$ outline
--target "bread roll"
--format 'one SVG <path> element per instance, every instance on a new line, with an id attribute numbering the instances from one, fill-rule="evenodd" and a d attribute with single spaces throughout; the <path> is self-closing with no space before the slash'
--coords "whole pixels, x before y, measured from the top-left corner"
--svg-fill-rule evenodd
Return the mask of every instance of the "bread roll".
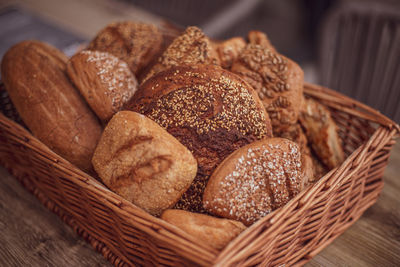
<path id="1" fill-rule="evenodd" d="M 153 121 L 138 113 L 127 111 L 122 111 L 113 116 L 103 133 L 93 156 L 93 165 L 101 180 L 113 191 L 153 215 L 160 215 L 163 210 L 170 208 L 176 203 L 192 182 L 196 174 L 197 164 L 191 153 L 178 141 Z"/>
<path id="2" fill-rule="evenodd" d="M 280 138 L 269 138 L 254 142 L 235 151 L 221 163 L 211 176 L 204 192 L 203 199 L 204 206 L 207 211 L 213 214 L 226 218 L 240 221 L 246 225 L 250 225 L 259 219 L 265 216 L 274 210 L 284 205 L 292 198 L 299 193 L 307 182 L 308 177 L 303 177 L 308 171 L 303 171 L 302 166 L 301 155 L 297 144 L 286 139 Z"/>
<path id="3" fill-rule="evenodd" d="M 163 40 L 162 34 L 156 26 L 149 24 L 127 21 L 112 23 L 100 31 L 87 47 L 88 50 L 94 50 L 107 52 L 126 62 L 133 73 L 138 77 L 145 66 L 147 66 L 159 52 L 162 46 Z"/>
<path id="4" fill-rule="evenodd" d="M 230 69 L 232 64 L 240 54 L 242 50 L 246 45 L 246 43 L 244 39 L 240 37 L 235 37 L 233 38 L 219 42 L 213 44 L 215 50 L 219 58 L 220 63 L 221 67 L 225 68 L 226 69 Z"/>
<path id="5" fill-rule="evenodd" d="M 164 211 L 160 218 L 174 225 L 198 239 L 208 245 L 219 250 L 223 249 L 226 245 L 246 228 L 243 224 L 237 221 L 213 217 L 211 216 L 180 210 L 171 210 L 173 209 Z"/>
<path id="6" fill-rule="evenodd" d="M 209 38 L 198 28 L 193 26 L 187 28 L 183 33 L 183 34 L 177 37 L 164 52 L 161 56 L 158 61 L 149 72 L 143 82 L 158 73 L 172 67 L 185 65 L 192 66 L 198 64 L 210 64 L 219 65 L 219 61 L 218 56 L 213 48 Z"/>
<path id="7" fill-rule="evenodd" d="M 66 74 L 67 57 L 61 52 L 52 46 L 36 41 L 24 41 L 10 48 L 3 58 L 1 69 L 3 81 L 11 99 L 22 119 L 35 136 L 51 149 L 78 167 L 87 171 L 91 169 L 91 157 L 101 133 L 101 127 L 97 119 L 78 92 L 69 81 Z"/>
<path id="8" fill-rule="evenodd" d="M 266 34 L 262 32 L 254 30 L 253 30 L 248 33 L 248 40 L 250 44 L 259 45 L 262 47 L 270 49 L 272 52 L 277 53 L 277 51 L 270 41 Z"/>
<path id="9" fill-rule="evenodd" d="M 176 67 L 160 73 L 141 85 L 135 96 L 126 108 L 144 114 L 155 121 L 175 137 L 191 151 L 197 160 L 199 169 L 195 180 L 176 207 L 192 211 L 202 211 L 201 196 L 209 176 L 218 164 L 233 151 L 256 140 L 271 136 L 271 128 L 269 118 L 255 92 L 248 84 L 237 76 L 219 67 L 208 65 L 210 66 L 184 67 Z"/>
<path id="10" fill-rule="evenodd" d="M 321 161 L 331 170 L 341 164 L 344 160 L 344 152 L 343 152 L 341 140 L 338 134 L 338 127 L 332 118 L 329 110 L 321 104 L 311 99 L 306 98 L 302 107 L 302 111 L 300 115 L 300 121 L 305 130 L 306 136 L 310 143 L 313 150 Z"/>
<path id="11" fill-rule="evenodd" d="M 303 72 L 299 66 L 289 59 L 277 53 L 270 49 L 259 45 L 249 44 L 243 49 L 241 54 L 233 64 L 231 70 L 243 78 L 256 90 L 266 109 L 271 119 L 272 126 L 275 133 L 275 128 L 293 124 L 297 122 L 302 100 L 303 86 Z"/>
<path id="12" fill-rule="evenodd" d="M 85 50 L 73 56 L 69 61 L 67 67 L 67 72 L 70 78 L 96 114 L 102 121 L 108 121 L 115 113 L 119 111 L 126 102 L 128 102 L 137 90 L 137 80 L 131 72 L 128 66 L 125 62 L 106 52 Z"/>

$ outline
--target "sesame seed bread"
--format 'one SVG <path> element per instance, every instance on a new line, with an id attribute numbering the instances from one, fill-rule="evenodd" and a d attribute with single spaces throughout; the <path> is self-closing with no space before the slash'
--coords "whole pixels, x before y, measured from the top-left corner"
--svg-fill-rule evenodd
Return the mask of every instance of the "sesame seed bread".
<path id="1" fill-rule="evenodd" d="M 85 50 L 73 56 L 69 61 L 67 65 L 67 72 L 71 80 L 79 90 L 86 101 L 99 118 L 103 121 L 108 121 L 115 113 L 119 111 L 122 107 L 133 95 L 136 92 L 138 84 L 136 79 L 125 62 L 106 52 Z"/>
<path id="2" fill-rule="evenodd" d="M 187 65 L 192 66 L 198 64 L 210 64 L 219 65 L 219 59 L 208 37 L 197 27 L 191 26 L 186 29 L 182 34 L 175 39 L 163 53 L 158 60 L 158 61 L 147 74 L 142 82 L 144 82 L 151 77 L 160 72 L 175 66 Z"/>
<path id="3" fill-rule="evenodd" d="M 127 21 L 110 23 L 108 26 L 102 29 L 90 43 L 87 48 L 89 50 L 94 50 L 108 52 L 113 55 L 126 62 L 133 73 L 138 77 L 145 66 L 147 66 L 159 52 L 162 46 L 163 40 L 162 34 L 156 26 L 149 24 Z"/>
<path id="4" fill-rule="evenodd" d="M 242 50 L 246 45 L 246 41 L 241 37 L 235 37 L 227 40 L 218 42 L 214 42 L 213 45 L 217 55 L 218 55 L 221 67 L 225 68 L 226 69 L 230 69 L 230 68 L 232 64 L 240 54 Z"/>
<path id="5" fill-rule="evenodd" d="M 250 225 L 259 219 L 265 216 L 274 210 L 284 205 L 299 192 L 307 182 L 308 177 L 302 177 L 307 172 L 302 169 L 301 155 L 297 144 L 286 139 L 280 138 L 269 138 L 254 142 L 235 151 L 220 164 L 213 173 L 209 180 L 203 195 L 203 200 L 204 208 L 212 214 L 226 218 L 240 221 L 246 225 Z"/>
<path id="6" fill-rule="evenodd" d="M 191 153 L 177 140 L 157 124 L 143 115 L 129 111 L 119 111 L 110 121 L 104 130 L 98 145 L 94 153 L 92 161 L 95 170 L 105 185 L 118 194 L 153 215 L 160 215 L 163 210 L 170 208 L 177 202 L 193 181 L 197 171 L 197 163 Z"/>
<path id="7" fill-rule="evenodd" d="M 266 47 L 259 45 L 250 43 L 243 49 L 241 54 L 232 65 L 231 71 L 237 74 L 247 81 L 257 92 L 265 107 L 271 119 L 273 130 L 284 125 L 289 125 L 297 122 L 302 99 L 303 87 L 303 72 L 299 66 L 289 59 L 281 55 Z"/>
<path id="8" fill-rule="evenodd" d="M 189 212 L 182 210 L 171 209 L 163 212 L 160 218 L 174 225 L 193 236 L 207 245 L 219 250 L 223 249 L 229 242 L 246 229 L 246 226 L 237 221 L 214 217 L 203 214 Z"/>
<path id="9" fill-rule="evenodd" d="M 255 92 L 246 82 L 236 75 L 217 66 L 205 65 L 193 67 L 175 67 L 154 76 L 141 86 L 126 108 L 144 114 L 159 124 L 175 137 L 191 151 L 197 160 L 199 169 L 195 181 L 179 202 L 176 207 L 192 211 L 202 211 L 201 196 L 209 176 L 218 164 L 233 151 L 247 144 L 265 137 L 272 137 L 270 121 L 267 114 Z"/>
<path id="10" fill-rule="evenodd" d="M 341 140 L 338 134 L 338 127 L 332 118 L 329 110 L 321 104 L 309 98 L 305 98 L 299 118 L 301 125 L 304 127 L 307 138 L 309 141 L 313 150 L 321 161 L 331 170 L 341 164 L 344 160 L 344 152 L 343 152 Z"/>

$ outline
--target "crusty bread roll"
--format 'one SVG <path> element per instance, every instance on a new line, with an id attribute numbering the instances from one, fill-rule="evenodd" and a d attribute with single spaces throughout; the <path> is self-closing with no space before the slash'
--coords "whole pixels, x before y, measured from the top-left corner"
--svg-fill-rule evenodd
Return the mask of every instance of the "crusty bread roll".
<path id="1" fill-rule="evenodd" d="M 284 205 L 299 192 L 307 182 L 308 177 L 302 177 L 310 170 L 303 170 L 301 156 L 298 145 L 293 142 L 283 138 L 269 138 L 254 142 L 235 151 L 221 163 L 213 173 L 209 180 L 203 196 L 203 203 L 206 210 L 211 213 L 222 217 L 240 221 L 246 225 L 250 225 L 259 219 L 265 216 L 272 211 Z"/>
<path id="2" fill-rule="evenodd" d="M 233 151 L 253 141 L 272 136 L 270 121 L 255 91 L 244 81 L 237 76 L 217 66 L 205 65 L 194 67 L 175 67 L 154 76 L 141 86 L 126 108 L 146 115 L 159 124 L 186 146 L 193 154 L 197 160 L 199 168 L 197 177 L 176 207 L 192 211 L 202 211 L 201 196 L 209 176 L 218 164 Z"/>
<path id="3" fill-rule="evenodd" d="M 213 43 L 213 45 L 217 55 L 218 55 L 221 67 L 225 68 L 226 69 L 230 69 L 230 68 L 232 64 L 240 54 L 242 50 L 246 45 L 246 41 L 241 37 L 234 37 L 227 40 Z"/>
<path id="4" fill-rule="evenodd" d="M 263 46 L 249 43 L 242 51 L 241 54 L 233 64 L 231 70 L 243 78 L 256 90 L 266 109 L 271 119 L 272 126 L 275 133 L 275 128 L 285 125 L 295 124 L 297 122 L 302 100 L 303 86 L 303 72 L 299 66 L 289 59 Z"/>
<path id="5" fill-rule="evenodd" d="M 126 62 L 133 73 L 138 77 L 145 66 L 147 66 L 159 52 L 162 46 L 163 40 L 162 34 L 156 26 L 149 24 L 127 21 L 112 23 L 100 31 L 87 47 L 88 50 L 94 50 L 107 52 Z"/>
<path id="6" fill-rule="evenodd" d="M 321 104 L 309 98 L 306 98 L 303 105 L 299 120 L 302 126 L 304 127 L 307 138 L 309 141 L 313 150 L 321 161 L 331 170 L 341 164 L 344 160 L 344 152 L 343 152 L 341 140 L 338 134 L 338 127 L 332 118 L 329 110 Z"/>
<path id="7" fill-rule="evenodd" d="M 191 26 L 186 29 L 182 34 L 176 38 L 162 54 L 158 61 L 146 75 L 146 78 L 141 82 L 143 82 L 158 73 L 172 67 L 185 65 L 192 66 L 198 64 L 210 64 L 219 65 L 219 59 L 208 37 L 197 27 Z"/>
<path id="8" fill-rule="evenodd" d="M 2 79 L 13 103 L 24 122 L 35 136 L 55 152 L 85 171 L 89 171 L 91 167 L 91 158 L 96 145 L 100 137 L 102 129 L 97 119 L 78 92 L 69 81 L 66 72 L 67 57 L 61 52 L 52 46 L 36 41 L 24 41 L 10 48 L 4 56 L 1 67 Z"/>
<path id="9" fill-rule="evenodd" d="M 219 250 L 223 249 L 229 242 L 246 229 L 246 226 L 237 221 L 213 217 L 203 214 L 194 213 L 182 210 L 171 209 L 164 211 L 160 218 L 174 225 L 212 247 Z"/>
<path id="10" fill-rule="evenodd" d="M 182 144 L 153 121 L 138 113 L 127 111 L 122 111 L 114 115 L 104 130 L 92 160 L 94 168 L 105 185 L 118 194 L 153 215 L 160 215 L 163 210 L 170 208 L 176 203 L 192 182 L 197 172 L 197 163 L 192 155 Z"/>
<path id="11" fill-rule="evenodd" d="M 85 50 L 73 56 L 69 61 L 67 67 L 67 72 L 70 78 L 96 114 L 102 121 L 108 121 L 114 114 L 120 110 L 125 103 L 129 101 L 137 89 L 137 80 L 130 70 L 128 66 L 125 62 L 106 52 Z"/>

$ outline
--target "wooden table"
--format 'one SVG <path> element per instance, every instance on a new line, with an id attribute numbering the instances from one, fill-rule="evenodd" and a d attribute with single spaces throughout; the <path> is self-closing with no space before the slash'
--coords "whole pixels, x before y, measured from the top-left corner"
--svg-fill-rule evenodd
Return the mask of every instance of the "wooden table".
<path id="1" fill-rule="evenodd" d="M 36 198 L 25 190 L 4 168 L 0 167 L 0 266 L 106 266 L 110 265 L 104 258 L 82 239 L 78 236 L 55 215 L 42 206 Z M 376 204 L 365 212 L 363 216 L 351 227 L 307 264 L 309 266 L 400 266 L 400 144 L 398 143 L 394 148 L 384 176 L 385 184 L 382 194 Z M 71 17 L 76 16 L 75 10 L 65 6 L 67 2 L 71 5 L 77 5 L 77 0 L 70 1 L 60 1 L 40 0 L 36 1 L 34 6 L 31 1 L 18 1 L 22 7 L 40 14 L 61 24 L 67 25 L 80 36 L 87 38 L 100 27 L 116 17 L 121 18 L 130 18 L 141 15 L 135 11 L 127 12 L 125 7 L 118 12 L 114 9 L 111 13 L 106 7 L 109 1 L 85 1 L 86 5 L 79 5 L 78 13 L 85 14 L 92 18 L 87 26 L 82 28 L 79 19 L 73 23 Z M 67 38 L 63 35 L 63 44 L 69 46 L 82 39 Z M 154 19 L 154 17 L 143 15 L 144 21 Z"/>

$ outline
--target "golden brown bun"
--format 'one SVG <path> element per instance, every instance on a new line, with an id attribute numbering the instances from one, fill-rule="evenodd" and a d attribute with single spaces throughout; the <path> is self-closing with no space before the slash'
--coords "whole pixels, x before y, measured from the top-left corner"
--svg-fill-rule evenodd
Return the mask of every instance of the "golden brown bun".
<path id="1" fill-rule="evenodd" d="M 113 191 L 153 215 L 159 215 L 164 210 L 170 208 L 176 203 L 192 182 L 197 172 L 197 166 L 196 161 L 192 155 L 182 144 L 153 121 L 138 113 L 127 111 L 121 111 L 112 118 L 106 127 L 102 135 L 93 157 L 93 166 L 103 182 Z"/>
<path id="2" fill-rule="evenodd" d="M 273 52 L 277 52 L 275 48 L 271 43 L 269 39 L 265 33 L 258 31 L 253 30 L 248 33 L 248 40 L 250 44 L 252 44 L 259 45 L 263 47 L 268 48 Z"/>
<path id="3" fill-rule="evenodd" d="M 128 66 L 125 62 L 106 52 L 85 50 L 73 56 L 68 63 L 67 68 L 67 72 L 70 78 L 96 114 L 102 121 L 108 121 L 114 114 L 120 110 L 125 103 L 129 101 L 137 89 L 137 80 L 131 72 Z"/>
<path id="4" fill-rule="evenodd" d="M 271 119 L 273 128 L 297 123 L 303 91 L 303 72 L 299 66 L 289 59 L 272 51 L 268 48 L 253 44 L 249 44 L 242 50 L 241 54 L 233 64 L 231 70 L 243 78 L 256 90 L 266 109 Z"/>
<path id="5" fill-rule="evenodd" d="M 221 42 L 215 43 L 213 45 L 216 52 L 219 58 L 220 63 L 221 67 L 225 68 L 226 69 L 230 69 L 230 68 L 232 64 L 240 54 L 242 50 L 246 45 L 246 41 L 241 37 L 235 37 Z"/>
<path id="6" fill-rule="evenodd" d="M 271 128 L 268 116 L 254 90 L 245 82 L 236 75 L 219 67 L 208 65 L 209 66 L 185 67 L 176 67 L 160 73 L 141 85 L 135 96 L 126 108 L 144 114 L 152 119 L 174 136 L 190 150 L 197 160 L 199 168 L 197 178 L 176 207 L 193 211 L 202 211 L 201 196 L 209 176 L 218 164 L 233 151 L 256 140 L 271 136 Z"/>
<path id="7" fill-rule="evenodd" d="M 150 63 L 161 48 L 163 40 L 162 35 L 156 26 L 149 24 L 127 21 L 110 24 L 99 32 L 95 38 L 89 44 L 87 49 L 107 52 L 126 62 L 133 73 L 138 76 L 144 67 Z"/>
<path id="8" fill-rule="evenodd" d="M 246 225 L 250 225 L 259 219 L 265 216 L 272 211 L 284 205 L 300 191 L 306 182 L 303 179 L 303 172 L 301 166 L 301 155 L 297 144 L 286 139 L 280 138 L 268 138 L 250 144 L 237 150 L 224 160 L 213 173 L 209 180 L 203 196 L 203 203 L 206 210 L 211 213 L 222 217 L 240 221 Z"/>
<path id="9" fill-rule="evenodd" d="M 344 160 L 344 154 L 341 141 L 338 132 L 338 128 L 331 116 L 329 111 L 326 107 L 311 99 L 305 99 L 300 117 L 300 121 L 305 130 L 306 136 L 310 143 L 312 148 L 320 160 L 330 169 L 332 169 L 341 164 Z"/>
<path id="10" fill-rule="evenodd" d="M 209 39 L 198 27 L 191 26 L 186 29 L 183 34 L 177 37 L 164 52 L 158 60 L 158 61 L 149 72 L 143 82 L 158 73 L 172 67 L 185 65 L 192 66 L 198 64 L 210 64 L 219 65 L 219 61 L 218 56 L 213 48 Z"/>
<path id="11" fill-rule="evenodd" d="M 102 129 L 97 119 L 78 92 L 69 81 L 66 74 L 67 57 L 61 52 L 52 46 L 36 41 L 24 41 L 10 48 L 3 58 L 2 65 L 2 79 L 13 103 L 24 122 L 35 136 L 55 152 L 85 171 L 89 171 L 91 167 L 91 158 L 96 145 L 100 137 Z"/>
<path id="12" fill-rule="evenodd" d="M 232 220 L 217 218 L 211 216 L 180 210 L 165 210 L 161 216 L 162 219 L 174 225 L 210 246 L 219 250 L 223 249 L 229 242 L 247 228 L 240 222 Z"/>

